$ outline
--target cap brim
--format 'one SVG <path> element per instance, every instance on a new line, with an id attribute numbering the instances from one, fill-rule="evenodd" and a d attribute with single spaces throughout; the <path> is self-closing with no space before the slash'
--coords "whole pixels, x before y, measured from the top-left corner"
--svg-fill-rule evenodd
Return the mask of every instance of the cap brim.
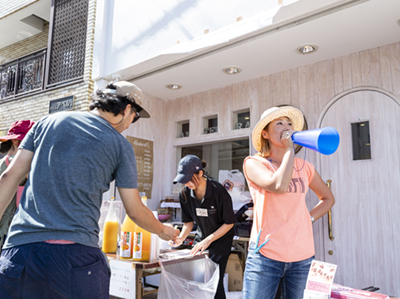
<path id="1" fill-rule="evenodd" d="M 25 136 L 24 134 L 24 136 L 18 135 L 10 135 L 6 136 L 0 137 L 0 142 L 2 142 L 15 139 L 20 140 L 22 141 Z"/>
<path id="2" fill-rule="evenodd" d="M 150 114 L 145 110 L 144 109 L 142 110 L 139 112 L 138 112 L 142 119 L 143 118 L 150 118 Z"/>
<path id="3" fill-rule="evenodd" d="M 150 118 L 150 114 L 142 107 L 139 104 L 135 103 L 133 105 L 136 110 L 142 119 L 143 118 Z"/>
<path id="4" fill-rule="evenodd" d="M 188 183 L 192 177 L 193 176 L 181 174 L 178 174 L 173 181 L 173 184 L 179 183 L 184 184 Z"/>

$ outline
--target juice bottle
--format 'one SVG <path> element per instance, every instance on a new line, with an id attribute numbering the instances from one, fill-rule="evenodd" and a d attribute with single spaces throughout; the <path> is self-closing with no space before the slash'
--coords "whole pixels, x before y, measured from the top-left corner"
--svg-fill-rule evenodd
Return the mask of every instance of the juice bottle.
<path id="1" fill-rule="evenodd" d="M 133 254 L 132 256 L 134 261 L 148 261 L 150 258 L 151 235 L 151 233 L 136 225 L 133 241 Z M 145 194 L 141 194 L 142 196 L 142 201 L 146 206 L 147 204 L 147 198 Z"/>
<path id="2" fill-rule="evenodd" d="M 120 257 L 122 259 L 132 259 L 133 237 L 136 228 L 136 224 L 130 219 L 128 215 L 126 215 L 121 228 Z"/>
<path id="3" fill-rule="evenodd" d="M 160 239 L 158 235 L 156 234 L 151 233 L 151 239 L 150 256 L 150 260 L 157 260 L 159 259 L 160 251 Z M 156 219 L 158 219 L 158 215 L 157 211 L 153 211 L 153 214 Z"/>
<path id="4" fill-rule="evenodd" d="M 114 209 L 114 197 L 112 197 L 110 203 L 109 209 L 106 217 L 104 225 L 103 234 L 102 251 L 106 253 L 114 253 L 117 251 L 117 247 L 119 228 L 119 221 Z"/>

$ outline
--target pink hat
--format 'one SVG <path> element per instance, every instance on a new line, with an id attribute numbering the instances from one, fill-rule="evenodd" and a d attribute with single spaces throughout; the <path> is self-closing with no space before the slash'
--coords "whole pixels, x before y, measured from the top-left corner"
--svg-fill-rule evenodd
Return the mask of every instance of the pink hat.
<path id="1" fill-rule="evenodd" d="M 24 140 L 23 139 L 29 130 L 34 124 L 34 122 L 30 120 L 19 120 L 21 121 L 14 122 L 11 126 L 8 132 L 7 136 L 4 136 L 0 137 L 1 142 L 14 139 L 20 140 Z"/>

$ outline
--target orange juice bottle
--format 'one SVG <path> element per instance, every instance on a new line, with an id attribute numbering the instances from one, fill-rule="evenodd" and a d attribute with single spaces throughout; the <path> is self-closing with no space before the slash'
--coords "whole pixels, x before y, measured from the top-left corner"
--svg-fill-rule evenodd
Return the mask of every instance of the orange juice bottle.
<path id="1" fill-rule="evenodd" d="M 132 256 L 134 261 L 148 261 L 150 258 L 151 235 L 151 233 L 136 225 L 133 241 L 133 254 Z M 141 197 L 142 201 L 146 206 L 147 204 L 147 197 L 142 192 Z"/>
<path id="2" fill-rule="evenodd" d="M 121 228 L 120 249 L 120 258 L 123 259 L 132 259 L 133 237 L 136 228 L 136 224 L 130 219 L 128 215 L 126 215 Z"/>
<path id="3" fill-rule="evenodd" d="M 117 251 L 117 247 L 119 227 L 119 222 L 114 209 L 114 199 L 112 196 L 110 203 L 109 209 L 106 217 L 104 225 L 103 234 L 102 251 L 106 253 L 114 253 Z"/>

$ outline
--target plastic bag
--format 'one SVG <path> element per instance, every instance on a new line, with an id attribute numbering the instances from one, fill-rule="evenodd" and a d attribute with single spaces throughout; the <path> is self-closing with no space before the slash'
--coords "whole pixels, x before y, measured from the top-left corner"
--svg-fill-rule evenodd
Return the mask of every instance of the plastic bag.
<path id="1" fill-rule="evenodd" d="M 248 203 L 251 202 L 252 198 L 251 197 L 250 192 L 246 191 L 244 192 L 239 193 L 229 192 L 229 193 L 232 199 L 233 210 L 236 211 L 240 209 L 243 205 Z"/>
<path id="2" fill-rule="evenodd" d="M 160 263 L 162 271 L 161 270 L 160 284 L 158 294 L 158 299 L 199 299 L 213 299 L 216 292 L 219 280 L 219 265 L 217 264 L 207 257 L 192 260 L 182 259 L 178 260 L 163 262 Z"/>
<path id="3" fill-rule="evenodd" d="M 245 179 L 243 173 L 236 169 L 234 170 L 219 170 L 219 182 L 225 187 L 228 192 L 234 190 L 234 187 L 240 187 L 245 186 Z M 238 189 L 238 191 L 244 191 L 239 189 Z"/>

